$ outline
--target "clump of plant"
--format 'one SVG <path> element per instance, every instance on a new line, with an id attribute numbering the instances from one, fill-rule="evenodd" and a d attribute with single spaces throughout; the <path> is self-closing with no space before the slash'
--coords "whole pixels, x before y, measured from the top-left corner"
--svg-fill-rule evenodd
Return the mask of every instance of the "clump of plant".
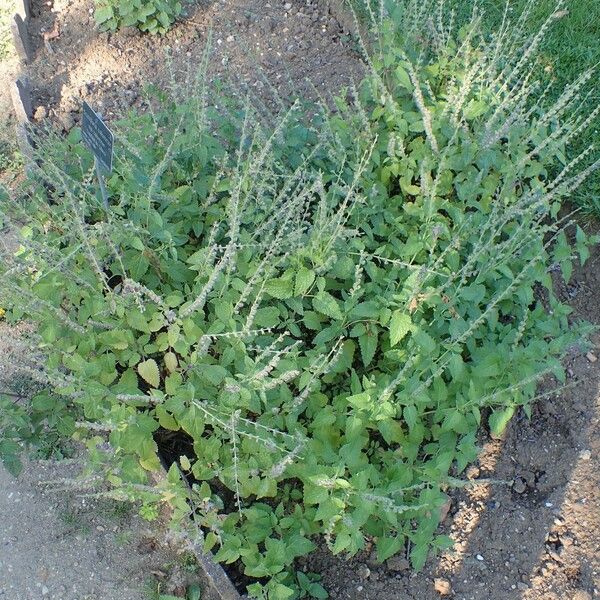
<path id="1" fill-rule="evenodd" d="M 529 413 L 538 380 L 546 374 L 564 380 L 560 358 L 571 344 L 580 342 L 587 328 L 567 322 L 570 310 L 555 298 L 550 270 L 557 263 L 568 281 L 574 256 L 586 260 L 588 239 L 578 227 L 572 248 L 556 218 L 563 196 L 579 185 L 597 164 L 578 172 L 579 156 L 550 177 L 548 167 L 563 159 L 565 146 L 594 117 L 573 111 L 589 73 L 567 88 L 556 104 L 545 108 L 530 100 L 529 63 L 542 36 L 521 48 L 505 25 L 491 42 L 480 40 L 474 27 L 455 37 L 429 3 L 421 18 L 416 5 L 403 14 L 399 29 L 381 12 L 373 13 L 379 50 L 368 54 L 369 74 L 349 102 L 340 99 L 336 110 L 295 104 L 274 119 L 257 107 L 221 96 L 212 106 L 204 78 L 186 99 L 159 97 L 163 108 L 123 121 L 117 133 L 116 171 L 109 181 L 111 208 L 105 213 L 91 176 L 92 160 L 72 134 L 67 161 L 55 139 L 39 142 L 45 188 L 24 204 L 2 204 L 9 226 L 25 222 L 19 254 L 2 256 L 3 294 L 12 318 L 34 319 L 53 391 L 83 411 L 76 433 L 89 446 L 91 464 L 111 486 L 115 497 L 141 500 L 144 517 L 155 518 L 160 502 L 170 503 L 180 529 L 192 513 L 201 533 L 191 540 L 254 580 L 247 589 L 256 598 L 327 597 L 317 578 L 294 571 L 294 561 L 323 540 L 334 553 L 354 554 L 373 541 L 379 561 L 407 551 L 415 569 L 423 565 L 429 551 L 448 547 L 452 541 L 436 532 L 449 489 L 466 484 L 461 473 L 477 456 L 476 436 L 483 426 L 499 436 L 517 409 Z M 151 484 L 160 467 L 157 440 L 178 436 L 184 449 L 160 484 Z"/>
<path id="2" fill-rule="evenodd" d="M 135 27 L 142 31 L 152 34 L 165 34 L 172 26 L 182 12 L 182 3 L 178 0 L 96 0 L 95 20 L 102 30 L 114 31 L 123 27 Z"/>

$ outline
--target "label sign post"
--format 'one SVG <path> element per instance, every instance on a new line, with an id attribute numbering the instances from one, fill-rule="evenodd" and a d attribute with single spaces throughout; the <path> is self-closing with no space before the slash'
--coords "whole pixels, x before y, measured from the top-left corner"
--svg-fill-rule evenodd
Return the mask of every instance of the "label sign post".
<path id="1" fill-rule="evenodd" d="M 112 166 L 114 139 L 114 135 L 102 120 L 100 116 L 84 101 L 83 105 L 82 138 L 86 146 L 92 151 L 95 161 L 95 167 L 105 208 L 109 209 L 108 196 L 103 175 L 112 173 Z"/>

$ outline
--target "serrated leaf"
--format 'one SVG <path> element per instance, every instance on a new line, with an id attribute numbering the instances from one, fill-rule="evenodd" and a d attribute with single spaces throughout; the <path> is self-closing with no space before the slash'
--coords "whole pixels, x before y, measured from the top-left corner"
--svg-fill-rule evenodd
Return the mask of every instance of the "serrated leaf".
<path id="1" fill-rule="evenodd" d="M 376 545 L 377 555 L 377 561 L 381 563 L 383 562 L 400 551 L 404 545 L 404 538 L 400 535 L 395 537 L 380 537 L 377 541 Z"/>
<path id="2" fill-rule="evenodd" d="M 417 420 L 417 410 L 414 405 L 410 405 L 403 408 L 403 416 L 405 421 L 411 430 L 416 424 Z"/>
<path id="3" fill-rule="evenodd" d="M 160 375 L 157 363 L 154 359 L 149 359 L 139 364 L 137 369 L 140 376 L 150 385 L 154 388 L 158 388 L 160 383 Z"/>
<path id="4" fill-rule="evenodd" d="M 491 436 L 496 439 L 501 437 L 507 426 L 515 411 L 515 407 L 513 405 L 502 410 L 497 410 L 493 411 L 488 420 Z"/>
<path id="5" fill-rule="evenodd" d="M 305 294 L 309 289 L 315 280 L 315 275 L 314 271 L 303 266 L 296 272 L 295 285 L 295 295 L 299 296 Z"/>
<path id="6" fill-rule="evenodd" d="M 167 352 L 164 356 L 165 365 L 168 371 L 172 374 L 178 367 L 178 362 L 177 355 L 172 352 Z"/>
<path id="7" fill-rule="evenodd" d="M 359 337 L 359 343 L 363 364 L 367 367 L 372 361 L 376 353 L 378 342 L 378 331 L 372 330 Z"/>
<path id="8" fill-rule="evenodd" d="M 113 10 L 111 6 L 104 6 L 96 9 L 94 15 L 95 19 L 98 24 L 102 24 L 104 23 L 113 17 Z"/>
<path id="9" fill-rule="evenodd" d="M 291 279 L 276 278 L 268 281 L 265 285 L 265 291 L 276 299 L 287 299 L 293 297 L 294 293 L 293 288 L 293 283 Z"/>
<path id="10" fill-rule="evenodd" d="M 392 347 L 394 346 L 404 338 L 410 330 L 412 325 L 412 321 L 410 315 L 398 310 L 392 314 L 392 316 L 389 327 L 390 335 L 390 343 Z"/>
<path id="11" fill-rule="evenodd" d="M 343 315 L 336 299 L 332 295 L 325 291 L 321 291 L 313 299 L 312 303 L 315 310 L 320 313 L 324 314 L 334 319 L 339 320 L 343 320 Z"/>
<path id="12" fill-rule="evenodd" d="M 423 567 L 426 561 L 428 553 L 428 548 L 427 544 L 415 544 L 412 548 L 410 554 L 411 563 L 414 569 L 418 571 Z"/>

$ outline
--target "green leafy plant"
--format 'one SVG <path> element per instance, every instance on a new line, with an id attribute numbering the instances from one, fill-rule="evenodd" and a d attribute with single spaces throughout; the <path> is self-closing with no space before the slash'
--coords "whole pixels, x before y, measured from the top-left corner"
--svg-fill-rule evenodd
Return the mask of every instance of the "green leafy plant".
<path id="1" fill-rule="evenodd" d="M 3 60 L 14 54 L 14 50 L 10 30 L 10 21 L 13 16 L 15 11 L 15 3 L 11 0 L 7 0 L 7 2 L 3 2 L 0 8 L 0 60 Z"/>
<path id="2" fill-rule="evenodd" d="M 75 430 L 75 420 L 65 401 L 53 395 L 44 392 L 37 394 L 28 403 L 23 399 L 19 401 L 18 396 L 0 392 L 0 460 L 8 471 L 15 476 L 19 475 L 23 467 L 20 456 L 25 448 L 35 452 L 38 456 L 47 457 L 60 455 L 62 440 L 72 435 Z"/>
<path id="3" fill-rule="evenodd" d="M 182 3 L 178 0 L 96 0 L 95 20 L 101 29 L 114 31 L 122 27 L 136 27 L 142 31 L 152 34 L 163 34 L 167 32 L 182 12 Z"/>
<path id="4" fill-rule="evenodd" d="M 55 393 L 83 411 L 75 434 L 89 445 L 90 467 L 104 474 L 115 498 L 139 500 L 148 517 L 162 501 L 172 506 L 175 526 L 188 530 L 190 515 L 203 534 L 190 539 L 254 580 L 247 589 L 256 598 L 326 597 L 318 581 L 294 571 L 294 562 L 323 540 L 334 553 L 355 554 L 372 540 L 380 561 L 407 550 L 414 568 L 421 568 L 429 552 L 448 547 L 452 541 L 436 532 L 449 489 L 466 484 L 460 475 L 477 454 L 476 438 L 482 426 L 499 436 L 518 409 L 529 413 L 539 379 L 547 374 L 565 380 L 560 358 L 571 344 L 580 343 L 588 328 L 568 322 L 569 309 L 555 298 L 551 272 L 556 264 L 568 281 L 572 259 L 586 260 L 588 238 L 577 228 L 573 245 L 555 220 L 564 195 L 579 185 L 599 163 L 578 171 L 576 158 L 551 177 L 549 167 L 565 159 L 565 149 L 591 117 L 572 110 L 589 76 L 584 75 L 553 105 L 544 107 L 534 101 L 527 75 L 539 38 L 523 50 L 503 27 L 492 41 L 481 40 L 473 27 L 454 35 L 441 17 L 423 31 L 415 6 L 398 26 L 381 11 L 372 14 L 377 36 L 366 56 L 370 71 L 350 101 L 338 99 L 336 110 L 296 103 L 273 120 L 266 118 L 261 104 L 240 103 L 224 93 L 209 104 L 205 77 L 185 99 L 158 94 L 162 109 L 126 119 L 117 129 L 116 171 L 110 179 L 111 209 L 106 213 L 90 176 L 93 162 L 74 131 L 66 143 L 52 137 L 38 141 L 43 186 L 24 204 L 3 202 L 4 221 L 20 237 L 21 251 L 2 255 L 3 295 L 11 319 L 29 318 L 38 324 L 38 350 L 45 355 L 47 378 Z M 161 438 L 180 436 L 186 448 L 159 483 L 152 484 Z"/>

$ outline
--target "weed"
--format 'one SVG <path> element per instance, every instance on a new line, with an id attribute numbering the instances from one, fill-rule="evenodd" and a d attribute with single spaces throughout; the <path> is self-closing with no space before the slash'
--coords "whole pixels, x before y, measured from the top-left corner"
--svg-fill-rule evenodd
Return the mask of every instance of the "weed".
<path id="1" fill-rule="evenodd" d="M 182 11 L 182 3 L 178 0 L 96 0 L 95 20 L 102 30 L 109 30 L 113 31 L 122 27 L 136 27 L 142 31 L 152 34 L 164 34 L 169 30 Z"/>

